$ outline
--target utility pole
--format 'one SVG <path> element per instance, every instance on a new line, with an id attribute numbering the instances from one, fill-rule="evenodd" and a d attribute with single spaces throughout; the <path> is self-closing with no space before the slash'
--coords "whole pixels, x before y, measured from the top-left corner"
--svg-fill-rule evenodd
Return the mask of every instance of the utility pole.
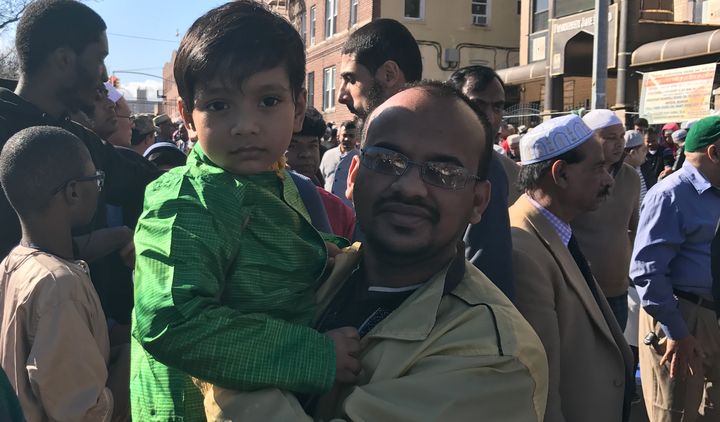
<path id="1" fill-rule="evenodd" d="M 607 101 L 607 92 L 608 44 L 607 40 L 608 28 L 608 19 L 609 11 L 608 0 L 595 0 L 595 31 L 593 47 L 592 95 L 591 104 L 592 109 L 605 108 Z"/>

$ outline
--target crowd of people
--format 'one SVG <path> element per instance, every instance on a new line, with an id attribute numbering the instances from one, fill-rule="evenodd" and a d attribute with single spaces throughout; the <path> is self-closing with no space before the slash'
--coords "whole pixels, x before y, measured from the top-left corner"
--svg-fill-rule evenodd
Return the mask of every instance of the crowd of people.
<path id="1" fill-rule="evenodd" d="M 304 44 L 293 25 L 258 2 L 242 0 L 216 7 L 195 21 L 182 40 L 174 64 L 180 122 L 165 115 L 131 115 L 127 101 L 108 81 L 104 60 L 109 51 L 104 20 L 88 7 L 74 0 L 37 0 L 28 6 L 17 26 L 16 45 L 22 73 L 15 90 L 0 88 L 0 216 L 0 257 L 0 421 L 464 421 L 469 420 L 627 422 L 638 399 L 635 374 L 639 365 L 646 411 L 651 421 L 718 421 L 720 369 L 720 240 L 715 240 L 720 211 L 720 116 L 654 128 L 640 118 L 632 131 L 609 109 L 556 117 L 530 129 L 504 122 L 505 86 L 494 70 L 478 64 L 455 71 L 447 81 L 422 80 L 422 56 L 413 35 L 399 22 L 380 18 L 352 32 L 343 47 L 338 100 L 357 117 L 336 126 L 307 104 Z"/>

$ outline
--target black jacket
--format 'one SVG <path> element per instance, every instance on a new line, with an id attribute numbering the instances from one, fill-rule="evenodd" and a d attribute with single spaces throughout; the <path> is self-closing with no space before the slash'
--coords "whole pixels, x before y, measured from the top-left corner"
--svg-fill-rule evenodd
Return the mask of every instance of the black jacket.
<path id="1" fill-rule="evenodd" d="M 659 176 L 666 167 L 672 168 L 674 164 L 674 159 L 671 150 L 659 145 L 657 153 L 653 154 L 648 151 L 646 158 L 646 162 L 640 167 L 644 175 L 648 174 L 651 178 L 649 179 L 646 177 L 647 188 L 650 189 L 651 185 L 656 184 Z"/>
<path id="2" fill-rule="evenodd" d="M 718 228 L 711 244 L 711 263 L 712 285 L 712 291 L 714 299 L 716 313 L 720 323 L 720 247 L 720 222 Z"/>
<path id="3" fill-rule="evenodd" d="M 105 172 L 106 177 L 104 187 L 99 197 L 96 214 L 91 224 L 73 232 L 75 236 L 87 234 L 95 230 L 107 227 L 107 215 L 106 204 L 121 206 L 143 194 L 147 184 L 160 176 L 162 172 L 139 162 L 134 163 L 121 156 L 113 145 L 102 140 L 93 132 L 70 120 L 69 114 L 56 120 L 29 102 L 7 89 L 0 88 L 0 149 L 11 136 L 26 128 L 36 126 L 54 126 L 63 128 L 79 137 L 87 147 L 96 168 Z M 17 216 L 4 195 L 0 195 L 0 258 L 4 258 L 21 240 L 21 227 Z M 104 308 L 108 297 L 110 275 L 106 260 L 101 259 L 90 266 L 93 281 Z M 79 245 L 80 250 L 84 245 Z"/>

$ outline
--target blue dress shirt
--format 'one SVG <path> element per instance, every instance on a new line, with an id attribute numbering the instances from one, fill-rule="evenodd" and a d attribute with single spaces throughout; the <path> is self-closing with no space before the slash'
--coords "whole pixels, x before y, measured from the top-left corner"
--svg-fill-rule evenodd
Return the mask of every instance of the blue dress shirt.
<path id="1" fill-rule="evenodd" d="M 710 294 L 712 285 L 710 247 L 720 215 L 720 193 L 696 167 L 686 160 L 681 169 L 653 187 L 647 194 L 641 209 L 639 223 L 630 270 L 630 276 L 636 285 L 644 310 L 659 322 L 668 339 L 678 340 L 690 334 L 688 327 L 683 319 L 673 292 L 673 288 L 683 291 Z"/>

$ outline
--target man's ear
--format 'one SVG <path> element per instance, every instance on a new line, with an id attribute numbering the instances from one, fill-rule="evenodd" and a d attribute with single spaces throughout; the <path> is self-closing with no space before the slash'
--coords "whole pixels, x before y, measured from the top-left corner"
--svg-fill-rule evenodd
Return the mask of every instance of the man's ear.
<path id="1" fill-rule="evenodd" d="M 184 106 L 182 98 L 178 98 L 177 103 L 179 112 L 187 130 L 188 130 L 188 139 L 196 139 L 197 135 L 192 117 L 192 114 L 188 112 Z"/>
<path id="2" fill-rule="evenodd" d="M 302 128 L 307 106 L 307 90 L 303 88 L 300 94 L 295 101 L 295 111 L 294 118 L 293 133 L 300 132 Z"/>
<path id="3" fill-rule="evenodd" d="M 47 59 L 52 67 L 60 71 L 64 71 L 75 68 L 74 64 L 76 59 L 76 55 L 75 52 L 68 48 L 60 47 L 55 50 Z"/>
<path id="4" fill-rule="evenodd" d="M 480 222 L 483 213 L 487 207 L 491 198 L 491 182 L 487 181 L 475 182 L 473 205 L 472 213 L 470 219 L 470 224 L 476 224 Z"/>
<path id="5" fill-rule="evenodd" d="M 554 181 L 557 186 L 563 189 L 568 188 L 568 176 L 567 172 L 568 168 L 566 161 L 558 160 L 552 165 L 551 172 Z"/>
<path id="6" fill-rule="evenodd" d="M 78 186 L 77 182 L 73 180 L 68 183 L 67 185 L 61 192 L 64 196 L 65 201 L 72 206 L 76 205 L 80 200 L 80 198 L 78 190 Z"/>
<path id="7" fill-rule="evenodd" d="M 375 76 L 385 88 L 394 88 L 405 85 L 405 78 L 397 63 L 391 60 L 388 60 L 378 69 Z"/>
<path id="8" fill-rule="evenodd" d="M 716 164 L 720 163 L 720 150 L 717 145 L 718 144 L 711 144 L 707 149 L 707 154 L 708 158 Z"/>
<path id="9" fill-rule="evenodd" d="M 353 200 L 354 186 L 357 174 L 360 164 L 360 156 L 356 155 L 352 160 L 348 175 L 346 192 L 346 196 L 348 200 Z"/>

